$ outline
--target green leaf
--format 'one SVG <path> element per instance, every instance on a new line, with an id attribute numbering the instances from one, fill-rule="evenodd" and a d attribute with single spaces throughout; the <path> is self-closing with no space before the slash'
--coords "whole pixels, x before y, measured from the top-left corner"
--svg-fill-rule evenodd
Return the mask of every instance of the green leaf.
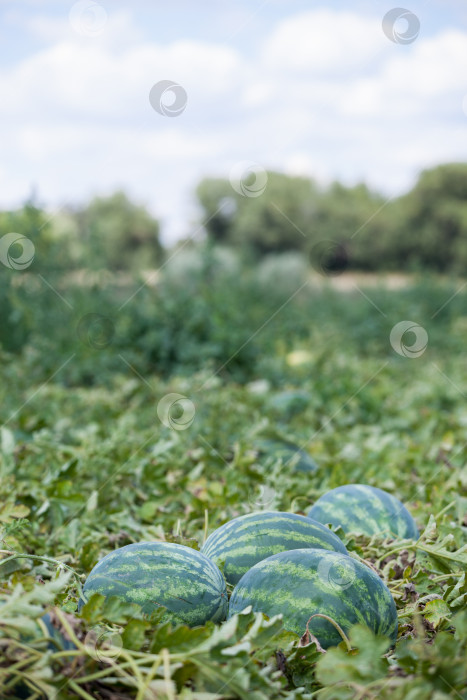
<path id="1" fill-rule="evenodd" d="M 450 608 L 455 608 L 467 604 L 467 580 L 465 572 L 458 580 L 456 584 L 452 587 L 447 588 L 445 594 L 444 598 L 449 604 Z"/>
<path id="2" fill-rule="evenodd" d="M 388 646 L 387 638 L 375 635 L 366 627 L 357 624 L 350 631 L 349 637 L 352 647 L 356 647 L 350 653 L 339 647 L 331 648 L 317 661 L 316 673 L 317 679 L 324 685 L 331 685 L 342 682 L 355 682 L 361 684 L 366 684 L 384 677 L 388 669 L 388 661 L 382 657 Z"/>
<path id="3" fill-rule="evenodd" d="M 11 503 L 4 503 L 0 508 L 0 522 L 9 523 L 15 518 L 24 518 L 30 514 L 30 510 L 27 506 L 20 504 L 16 505 Z"/>
<path id="4" fill-rule="evenodd" d="M 285 666 L 285 672 L 293 682 L 295 686 L 304 686 L 308 690 L 316 689 L 318 686 L 315 679 L 315 672 L 316 664 L 324 654 L 318 648 L 316 643 L 314 642 L 304 646 L 300 646 L 295 642 L 293 649 L 283 656 L 283 662 Z"/>
<path id="5" fill-rule="evenodd" d="M 439 599 L 435 599 L 428 602 L 425 607 L 423 615 L 436 629 L 442 621 L 449 618 L 451 614 L 448 606 L 444 600 Z"/>
<path id="6" fill-rule="evenodd" d="M 151 648 L 151 653 L 157 653 L 166 648 L 181 654 L 187 654 L 200 645 L 205 640 L 209 639 L 212 631 L 212 626 L 194 628 L 194 629 L 182 624 L 175 627 L 170 622 L 166 622 L 155 630 L 152 637 Z"/>
<path id="7" fill-rule="evenodd" d="M 122 635 L 123 646 L 127 649 L 140 650 L 145 642 L 145 632 L 150 629 L 150 623 L 144 620 L 133 619 L 126 623 Z"/>
<path id="8" fill-rule="evenodd" d="M 102 611 L 105 599 L 105 596 L 99 593 L 93 593 L 81 609 L 81 617 L 88 622 L 92 624 L 101 618 Z"/>

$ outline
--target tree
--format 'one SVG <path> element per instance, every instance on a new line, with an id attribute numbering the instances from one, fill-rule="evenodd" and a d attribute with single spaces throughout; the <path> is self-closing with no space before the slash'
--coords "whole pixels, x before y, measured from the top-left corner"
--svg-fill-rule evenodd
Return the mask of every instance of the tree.
<path id="1" fill-rule="evenodd" d="M 232 242 L 232 227 L 238 206 L 235 194 L 228 180 L 216 178 L 205 178 L 199 184 L 196 190 L 196 194 L 202 208 L 204 226 L 209 236 L 213 242 L 223 244 Z"/>
<path id="2" fill-rule="evenodd" d="M 402 224 L 394 234 L 393 244 L 398 253 L 398 261 L 442 271 L 464 271 L 467 264 L 467 163 L 452 163 L 439 166 L 422 172 L 415 186 L 408 194 L 401 198 L 400 205 L 402 209 Z"/>
<path id="3" fill-rule="evenodd" d="M 305 250 L 317 199 L 317 188 L 313 181 L 300 177 L 291 177 L 275 172 L 263 173 L 264 191 L 259 192 L 248 188 L 248 181 L 245 181 L 244 195 L 237 192 L 228 180 L 220 179 L 207 179 L 202 181 L 197 189 L 197 194 L 203 209 L 203 218 L 208 235 L 216 242 L 230 244 L 252 253 L 256 256 L 293 250 Z"/>
<path id="4" fill-rule="evenodd" d="M 161 258 L 161 245 L 159 239 L 159 224 L 143 206 L 132 203 L 121 190 L 108 197 L 96 197 L 83 209 L 75 210 L 73 216 L 77 224 L 79 237 L 82 242 L 82 264 L 95 269 L 104 267 L 110 270 L 135 270 L 151 268 L 159 263 Z"/>
<path id="5" fill-rule="evenodd" d="M 352 268 L 372 270 L 385 266 L 386 262 L 388 239 L 388 219 L 384 210 L 385 200 L 383 196 L 370 190 L 365 184 L 359 184 L 353 187 L 347 187 L 335 181 L 321 195 L 317 204 L 313 228 L 313 240 L 336 242 L 341 249 L 342 264 Z"/>

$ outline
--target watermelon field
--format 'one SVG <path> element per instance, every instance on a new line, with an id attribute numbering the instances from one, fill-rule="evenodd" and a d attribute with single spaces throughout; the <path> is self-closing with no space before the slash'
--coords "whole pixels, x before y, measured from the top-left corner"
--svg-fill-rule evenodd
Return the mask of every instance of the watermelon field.
<path id="1" fill-rule="evenodd" d="M 103 700 L 346 699 L 437 700 L 467 698 L 467 364 L 467 292 L 462 279 L 414 276 L 398 289 L 349 281 L 345 288 L 285 258 L 240 270 L 218 260 L 200 267 L 181 266 L 167 266 L 154 285 L 106 278 L 86 285 L 58 275 L 41 284 L 36 273 L 3 273 L 0 343 L 1 479 L 0 698 Z M 355 484 L 364 486 L 336 492 L 338 487 Z"/>

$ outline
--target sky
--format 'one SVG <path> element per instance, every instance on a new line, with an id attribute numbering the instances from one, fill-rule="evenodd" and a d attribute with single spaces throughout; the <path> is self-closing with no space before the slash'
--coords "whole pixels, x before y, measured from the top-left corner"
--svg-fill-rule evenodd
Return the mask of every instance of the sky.
<path id="1" fill-rule="evenodd" d="M 467 3 L 463 0 L 415 0 L 399 10 L 390 2 L 319 2 L 295 0 L 171 0 L 170 4 L 155 0 L 78 0 L 0 0 L 0 208 L 18 207 L 33 194 L 52 214 L 62 207 L 122 189 L 161 220 L 163 242 L 169 243 L 192 233 L 200 216 L 194 192 L 197 184 L 205 176 L 229 177 L 250 167 L 310 176 L 324 186 L 335 179 L 350 185 L 362 182 L 390 197 L 410 189 L 421 170 L 443 162 L 467 160 Z"/>

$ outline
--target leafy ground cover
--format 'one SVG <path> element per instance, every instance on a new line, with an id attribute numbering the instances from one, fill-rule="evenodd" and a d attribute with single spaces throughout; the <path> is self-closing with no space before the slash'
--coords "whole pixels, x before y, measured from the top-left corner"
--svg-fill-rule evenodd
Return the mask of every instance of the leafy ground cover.
<path id="1" fill-rule="evenodd" d="M 225 293 L 225 280 L 192 280 L 181 288 L 173 283 L 158 291 L 143 289 L 136 305 L 114 318 L 116 333 L 103 344 L 75 332 L 79 319 L 91 311 L 111 315 L 111 294 L 100 290 L 60 289 L 74 309 L 48 307 L 16 287 L 9 297 L 9 328 L 20 331 L 20 308 L 28 331 L 14 347 L 4 343 L 0 364 L 1 482 L 0 697 L 128 699 L 307 698 L 407 698 L 415 700 L 467 697 L 467 518 L 467 407 L 467 369 L 462 352 L 467 338 L 464 292 L 454 295 L 458 287 L 429 280 L 402 290 L 370 289 L 346 294 L 305 288 L 288 302 L 297 284 L 233 277 Z M 340 647 L 323 652 L 305 630 L 302 638 L 283 630 L 281 621 L 246 612 L 221 625 L 208 624 L 195 629 L 168 624 L 160 612 L 147 619 L 135 606 L 95 596 L 77 613 L 80 588 L 93 565 L 107 552 L 131 542 L 162 539 L 200 548 L 208 533 L 232 517 L 259 509 L 284 510 L 304 514 L 324 491 L 349 482 L 367 483 L 390 491 L 410 508 L 422 534 L 418 542 L 341 535 L 349 551 L 375 568 L 390 587 L 399 611 L 399 640 L 388 653 L 384 642 L 358 626 Z M 319 469 L 306 474 L 281 456 L 258 454 L 254 447 L 261 438 L 279 438 L 296 443 L 312 457 Z M 393 326 L 406 319 L 426 329 L 428 343 L 416 357 L 404 356 L 414 339 L 389 340 Z M 46 610 L 62 636 L 52 645 L 40 620 Z M 187 397 L 182 404 L 167 395 Z"/>

